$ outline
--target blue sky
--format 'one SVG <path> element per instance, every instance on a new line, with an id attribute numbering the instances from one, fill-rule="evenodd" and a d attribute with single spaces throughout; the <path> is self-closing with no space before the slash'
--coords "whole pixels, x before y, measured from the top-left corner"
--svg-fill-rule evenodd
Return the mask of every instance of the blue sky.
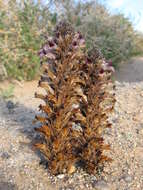
<path id="1" fill-rule="evenodd" d="M 143 32 L 143 0 L 104 0 L 104 2 L 110 11 L 110 12 L 115 13 L 119 12 L 122 13 L 132 21 L 136 30 Z"/>

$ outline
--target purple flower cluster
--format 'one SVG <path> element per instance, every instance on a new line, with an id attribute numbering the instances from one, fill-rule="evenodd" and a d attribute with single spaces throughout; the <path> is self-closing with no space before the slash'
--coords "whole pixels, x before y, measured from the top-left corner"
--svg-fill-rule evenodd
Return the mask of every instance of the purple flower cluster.
<path id="1" fill-rule="evenodd" d="M 64 40 L 69 37 L 67 36 L 72 36 L 72 38 L 70 42 L 68 47 L 67 45 L 65 51 L 62 48 L 62 52 L 64 52 L 68 50 L 70 51 L 68 52 L 74 52 L 80 49 L 84 49 L 85 47 L 85 41 L 81 33 L 79 32 L 73 32 L 72 26 L 67 23 L 63 22 L 59 23 L 61 24 L 58 24 L 54 32 L 54 37 L 52 38 L 47 38 L 47 42 L 46 43 L 39 52 L 39 57 L 40 55 L 41 60 L 43 60 L 43 58 L 47 58 L 49 63 L 50 61 L 52 62 L 59 57 L 59 58 L 61 57 L 58 47 L 59 49 L 59 43 L 61 43 L 61 39 L 62 39 L 64 43 Z M 86 60 L 85 59 L 86 64 L 96 63 L 99 61 L 97 60 L 102 60 L 101 68 L 100 70 L 100 74 L 102 74 L 105 72 L 111 73 L 114 72 L 114 68 L 112 65 L 112 61 L 105 61 L 101 53 L 96 46 L 95 44 L 87 53 Z M 66 54 L 65 55 L 66 57 Z"/>
<path id="2" fill-rule="evenodd" d="M 59 44 L 59 40 L 61 44 L 61 39 L 63 39 L 63 41 L 64 43 L 64 39 L 70 34 L 66 33 L 64 36 L 64 38 L 62 38 L 61 34 L 61 32 L 59 33 L 57 30 L 56 34 L 58 33 L 61 35 L 56 36 L 55 36 L 52 38 L 48 38 L 46 43 L 39 52 L 39 55 L 42 61 L 43 58 L 48 58 L 49 60 L 53 60 L 57 59 L 57 58 L 59 55 L 59 50 L 58 52 Z M 74 33 L 73 37 L 70 43 L 69 42 L 69 47 L 67 47 L 66 47 L 65 51 L 69 48 L 69 51 L 76 51 L 74 50 L 85 48 L 85 41 L 82 35 L 80 34 L 82 33 L 76 32 L 78 33 Z M 63 52 L 64 52 L 63 48 L 62 51 Z"/>

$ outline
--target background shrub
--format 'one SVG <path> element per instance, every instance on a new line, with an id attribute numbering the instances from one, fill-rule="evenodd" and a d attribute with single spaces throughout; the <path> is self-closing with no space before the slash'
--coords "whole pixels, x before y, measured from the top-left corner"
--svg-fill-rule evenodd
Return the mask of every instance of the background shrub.
<path id="1" fill-rule="evenodd" d="M 81 31 L 85 36 L 88 47 L 92 46 L 92 42 L 95 41 L 97 46 L 101 51 L 106 59 L 112 62 L 115 67 L 118 67 L 119 63 L 128 60 L 132 56 L 143 54 L 143 36 L 135 31 L 130 21 L 121 14 L 111 15 L 108 11 L 102 4 L 95 2 L 88 2 L 69 0 L 49 0 L 47 4 L 43 3 L 43 1 L 27 0 L 15 1 L 17 0 L 11 0 L 9 1 L 0 1 L 0 8 L 1 9 L 0 16 L 0 67 L 2 71 L 0 75 L 10 78 L 15 78 L 19 80 L 31 80 L 38 76 L 39 76 L 39 59 L 37 55 L 37 51 L 41 46 L 44 40 L 43 35 L 50 34 L 55 24 L 63 18 L 67 19 L 76 29 Z"/>
<path id="2" fill-rule="evenodd" d="M 80 2 L 76 4 L 71 0 L 67 1 L 63 0 L 63 1 L 58 0 L 55 4 L 62 10 L 59 14 L 59 17 L 63 18 L 63 16 L 67 18 L 73 25 L 85 35 L 87 42 L 87 47 L 92 46 L 92 43 L 95 42 L 97 46 L 101 51 L 106 59 L 112 61 L 113 65 L 117 68 L 120 62 L 128 60 L 130 57 L 142 54 L 143 52 L 143 48 L 141 47 L 143 43 L 143 36 L 134 30 L 131 22 L 121 14 L 111 15 L 105 7 L 101 4 L 95 1 L 84 4 Z"/>
<path id="3" fill-rule="evenodd" d="M 0 20 L 0 24 L 1 36 L 0 34 L 1 41 L 0 62 L 5 66 L 8 76 L 15 78 L 19 80 L 25 79 L 26 80 L 30 80 L 39 74 L 39 58 L 37 52 L 40 47 L 42 43 L 42 35 L 49 30 L 50 26 L 48 22 L 49 13 L 46 9 L 42 8 L 40 3 L 34 3 L 34 1 L 26 1 L 18 3 L 17 1 L 12 0 L 2 6 L 3 10 L 1 14 Z"/>

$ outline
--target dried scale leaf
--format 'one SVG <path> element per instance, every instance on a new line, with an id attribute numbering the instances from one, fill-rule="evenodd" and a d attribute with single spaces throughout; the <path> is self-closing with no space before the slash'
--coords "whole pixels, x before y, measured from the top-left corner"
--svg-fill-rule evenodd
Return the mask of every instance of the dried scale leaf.
<path id="1" fill-rule="evenodd" d="M 44 155 L 48 162 L 48 167 L 51 173 L 56 175 L 57 174 L 66 172 L 71 173 L 75 172 L 77 163 L 83 163 L 84 169 L 89 173 L 96 173 L 101 165 L 108 161 L 112 160 L 105 155 L 104 156 L 104 151 L 110 150 L 110 146 L 105 144 L 102 136 L 105 128 L 109 128 L 112 126 L 108 121 L 108 116 L 113 110 L 115 101 L 114 94 L 110 92 L 113 88 L 111 84 L 111 74 L 113 70 L 112 67 L 105 62 L 101 54 L 94 45 L 90 50 L 86 50 L 85 46 L 85 42 L 82 36 L 79 32 L 74 32 L 73 28 L 66 22 L 61 22 L 55 27 L 53 38 L 48 38 L 45 44 L 39 53 L 42 59 L 43 74 L 39 82 L 39 86 L 45 89 L 46 95 L 39 94 L 35 93 L 35 97 L 44 100 L 45 105 L 40 105 L 39 109 L 44 112 L 44 116 L 36 116 L 35 119 L 41 123 L 41 127 L 35 129 L 36 131 L 41 133 L 43 137 L 43 142 L 35 144 L 35 147 L 39 149 Z"/>

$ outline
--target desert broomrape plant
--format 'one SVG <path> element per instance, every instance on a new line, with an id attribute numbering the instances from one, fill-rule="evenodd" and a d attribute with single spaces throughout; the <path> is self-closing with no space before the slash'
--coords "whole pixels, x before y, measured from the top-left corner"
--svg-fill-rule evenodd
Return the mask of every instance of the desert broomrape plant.
<path id="1" fill-rule="evenodd" d="M 81 33 L 74 31 L 70 24 L 63 21 L 58 24 L 55 29 L 51 38 L 47 37 L 46 41 L 39 53 L 42 61 L 42 65 L 43 73 L 39 82 L 39 86 L 45 89 L 46 95 L 36 93 L 34 97 L 42 99 L 45 103 L 39 106 L 43 116 L 38 115 L 34 118 L 41 123 L 41 127 L 34 128 L 36 131 L 41 133 L 42 135 L 41 141 L 33 145 L 42 152 L 48 163 L 48 167 L 51 173 L 55 175 L 61 173 L 70 173 L 74 172 L 78 163 L 89 173 L 93 173 L 95 174 L 105 161 L 109 161 L 112 160 L 103 154 L 104 150 L 109 150 L 111 146 L 104 144 L 103 134 L 104 128 L 110 128 L 111 126 L 108 120 L 108 115 L 113 109 L 115 101 L 114 95 L 112 91 L 113 86 L 111 80 L 112 66 L 105 62 L 100 53 L 95 46 L 89 50 L 86 49 L 85 42 Z"/>

